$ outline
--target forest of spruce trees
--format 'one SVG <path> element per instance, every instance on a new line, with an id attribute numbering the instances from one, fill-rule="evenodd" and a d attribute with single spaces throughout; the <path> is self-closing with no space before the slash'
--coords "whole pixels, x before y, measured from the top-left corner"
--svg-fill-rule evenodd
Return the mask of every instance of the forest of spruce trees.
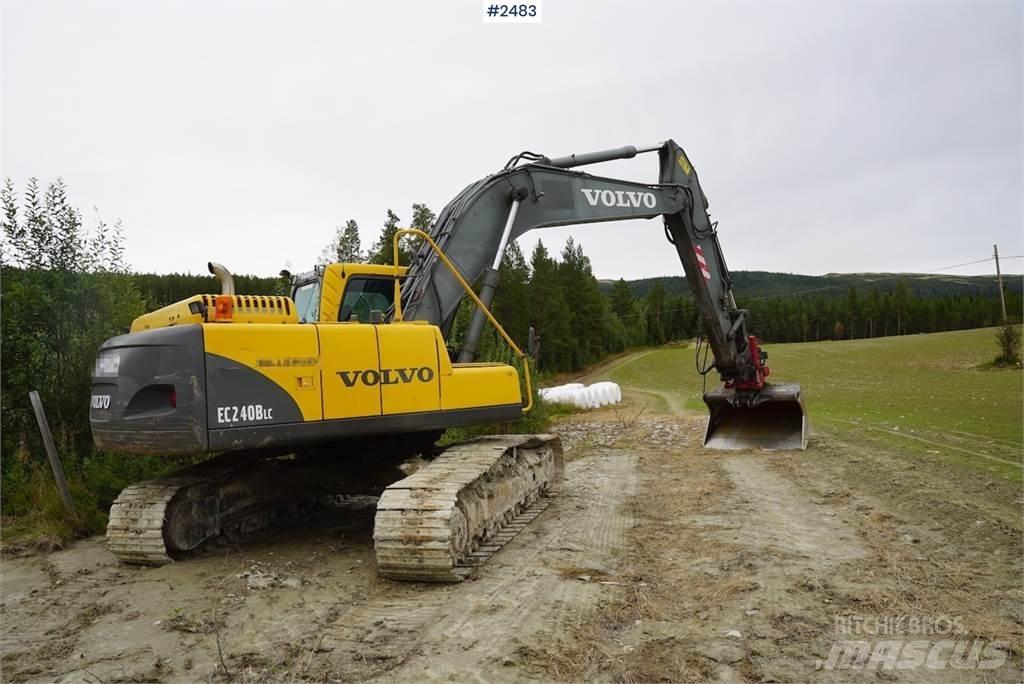
<path id="1" fill-rule="evenodd" d="M 51 488 L 32 485 L 47 481 L 41 445 L 27 397 L 29 390 L 40 391 L 77 500 L 85 501 L 91 516 L 74 522 L 86 531 L 102 526 L 102 512 L 122 485 L 167 466 L 148 458 L 121 459 L 94 449 L 88 423 L 88 397 L 95 352 L 106 338 L 125 332 L 135 316 L 196 294 L 218 292 L 219 284 L 209 275 L 136 273 L 126 262 L 122 226 L 101 221 L 88 228 L 59 180 L 44 186 L 31 179 L 20 198 L 9 179 L 0 189 L 3 240 L 0 279 L 2 286 L 2 444 L 3 514 L 61 520 L 47 513 L 54 504 Z M 497 317 L 523 348 L 531 325 L 542 340 L 536 365 L 543 374 L 577 370 L 625 349 L 691 339 L 701 334 L 701 326 L 683 279 L 677 276 L 636 281 L 599 282 L 581 246 L 570 239 L 558 254 L 552 254 L 539 239 L 526 257 L 517 243 L 510 244 L 501 267 L 502 282 L 493 308 Z M 752 311 L 752 328 L 766 343 L 845 339 L 928 332 L 997 325 L 1000 319 L 999 299 L 991 278 L 872 275 L 813 276 L 734 271 L 738 303 Z M 364 252 L 354 220 L 339 227 L 319 258 L 319 263 L 343 260 L 390 262 L 392 237 L 402 224 L 429 230 L 435 214 L 423 204 L 415 204 L 408 224 L 390 209 L 378 239 Z M 237 292 L 251 294 L 287 294 L 288 282 L 284 277 L 237 275 Z M 492 360 L 510 360 L 512 356 L 491 330 L 481 340 L 481 357 Z M 1020 276 L 1007 276 L 1007 308 L 1018 321 L 1022 307 Z M 449 339 L 455 349 L 471 315 L 471 302 L 463 301 Z M 403 264 L 415 254 L 415 239 L 402 245 Z"/>
<path id="2" fill-rule="evenodd" d="M 517 342 L 524 346 L 531 324 L 542 339 L 539 367 L 542 372 L 572 371 L 628 348 L 691 339 L 702 334 L 698 314 L 681 276 L 632 281 L 598 281 L 581 246 L 570 239 L 560 253 L 552 255 L 539 239 L 527 258 L 516 243 L 510 244 L 501 268 L 501 285 L 494 306 L 495 314 Z M 766 343 L 835 340 L 936 332 L 998 325 L 1002 316 L 993 277 L 938 278 L 912 275 L 810 276 L 741 271 L 733 273 L 738 305 L 751 310 L 751 328 Z M 200 292 L 215 292 L 218 286 L 213 276 L 138 274 L 130 276 L 151 309 Z M 238 276 L 238 291 L 255 294 L 285 293 L 288 284 L 279 277 Z M 1005 277 L 1007 310 L 1020 313 L 1022 304 L 1020 277 Z M 505 358 L 497 335 L 489 335 L 482 345 L 483 353 L 494 358 Z M 465 301 L 454 327 L 454 345 L 467 323 L 472 303 Z M 374 261 L 384 262 L 383 241 L 377 243 Z M 403 250 L 406 259 L 413 250 Z"/>

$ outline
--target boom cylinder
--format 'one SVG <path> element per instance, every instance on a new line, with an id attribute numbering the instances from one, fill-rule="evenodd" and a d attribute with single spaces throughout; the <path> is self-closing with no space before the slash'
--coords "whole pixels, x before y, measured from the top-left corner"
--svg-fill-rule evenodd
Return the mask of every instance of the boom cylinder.
<path id="1" fill-rule="evenodd" d="M 474 311 L 458 357 L 458 362 L 463 363 L 473 362 L 475 359 L 486 318 L 482 310 L 478 308 Z M 500 281 L 500 275 L 498 270 L 489 268 L 484 271 L 478 296 L 483 304 L 489 307 L 492 302 Z"/>
<path id="2" fill-rule="evenodd" d="M 516 191 L 491 268 L 484 270 L 479 295 L 480 300 L 487 308 L 492 304 L 500 279 L 499 269 L 515 221 L 517 216 L 521 200 L 521 193 Z M 459 354 L 458 361 L 463 363 L 472 362 L 475 358 L 486 317 L 483 311 L 478 308 L 474 311 Z"/>

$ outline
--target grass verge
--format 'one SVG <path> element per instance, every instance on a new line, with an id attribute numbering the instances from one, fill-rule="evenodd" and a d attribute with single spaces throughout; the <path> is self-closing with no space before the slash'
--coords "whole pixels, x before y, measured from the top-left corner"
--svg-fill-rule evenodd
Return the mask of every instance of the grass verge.
<path id="1" fill-rule="evenodd" d="M 872 442 L 915 458 L 934 459 L 1020 482 L 1024 457 L 1024 388 L 1020 369 L 979 370 L 978 366 L 990 358 L 994 350 L 992 328 L 923 335 L 768 346 L 773 382 L 800 382 L 813 427 Z M 609 376 L 624 387 L 673 394 L 688 408 L 703 411 L 701 378 L 695 373 L 694 348 L 654 350 L 614 367 Z M 712 375 L 708 380 L 709 387 L 718 380 Z"/>
<path id="2" fill-rule="evenodd" d="M 11 456 L 3 467 L 3 515 L 0 519 L 0 538 L 4 555 L 16 555 L 32 549 L 51 550 L 61 547 L 73 538 L 104 533 L 109 508 L 120 491 L 129 484 L 157 476 L 191 462 L 192 458 L 176 459 L 119 455 L 96 452 L 81 460 L 69 459 L 64 464 L 65 474 L 77 514 L 73 517 L 65 510 L 50 465 L 33 454 L 22 452 Z"/>

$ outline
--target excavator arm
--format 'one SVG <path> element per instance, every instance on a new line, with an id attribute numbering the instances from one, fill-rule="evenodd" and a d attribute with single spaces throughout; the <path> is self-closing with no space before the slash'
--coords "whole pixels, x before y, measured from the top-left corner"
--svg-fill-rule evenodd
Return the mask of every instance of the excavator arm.
<path id="1" fill-rule="evenodd" d="M 646 148 L 627 147 L 557 158 L 525 153 L 513 158 L 502 171 L 467 186 L 440 213 L 429 234 L 467 281 L 478 283 L 480 300 L 489 307 L 499 284 L 498 272 L 506 245 L 527 232 L 540 228 L 622 220 L 663 218 L 665 234 L 678 253 L 714 358 L 714 365 L 726 385 L 705 395 L 711 414 L 705 440 L 708 446 L 730 448 L 753 446 L 768 448 L 803 448 L 806 442 L 806 423 L 799 386 L 768 386 L 766 356 L 747 329 L 748 312 L 736 306 L 731 280 L 695 169 L 680 146 L 671 140 Z M 439 326 L 447 338 L 464 293 L 460 285 L 427 245 L 416 254 L 400 293 L 405 320 L 425 320 Z M 633 182 L 584 173 L 574 168 L 656 151 L 659 157 L 659 182 L 655 184 Z M 486 317 L 478 309 L 472 319 L 459 354 L 459 362 L 473 361 Z"/>

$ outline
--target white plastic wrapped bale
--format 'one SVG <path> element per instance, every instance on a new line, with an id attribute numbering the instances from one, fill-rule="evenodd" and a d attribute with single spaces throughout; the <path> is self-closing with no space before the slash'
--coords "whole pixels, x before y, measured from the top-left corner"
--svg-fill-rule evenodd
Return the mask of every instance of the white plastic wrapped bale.
<path id="1" fill-rule="evenodd" d="M 615 382 L 605 382 L 596 383 L 590 387 L 601 389 L 600 390 L 603 402 L 602 405 L 615 404 L 621 402 L 622 396 L 620 386 Z"/>
<path id="2" fill-rule="evenodd" d="M 596 408 L 620 402 L 622 397 L 619 385 L 613 382 L 599 382 L 588 386 L 578 383 L 573 383 L 547 388 L 543 388 L 539 390 L 540 397 L 549 402 L 570 404 L 580 408 Z"/>

